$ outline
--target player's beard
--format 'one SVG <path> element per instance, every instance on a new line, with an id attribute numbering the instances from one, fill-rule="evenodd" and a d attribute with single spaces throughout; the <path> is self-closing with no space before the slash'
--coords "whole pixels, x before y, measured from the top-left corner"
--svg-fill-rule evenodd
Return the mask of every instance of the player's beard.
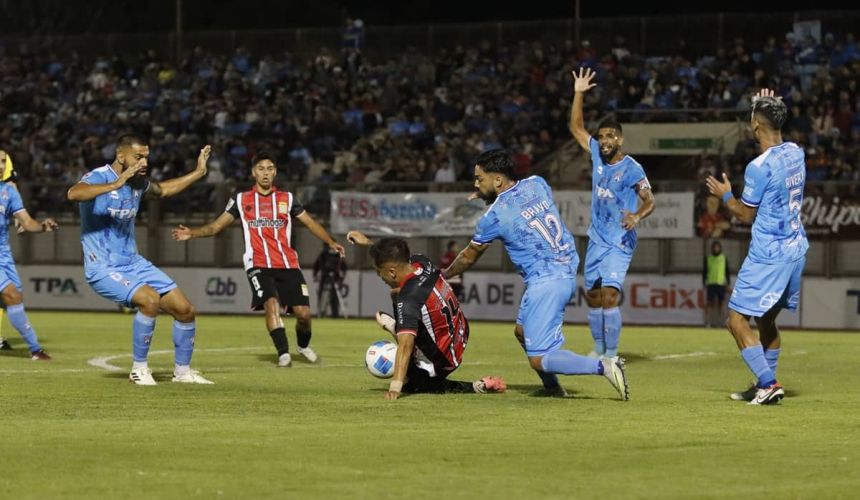
<path id="1" fill-rule="evenodd" d="M 147 178 L 146 174 L 137 174 L 128 179 L 127 183 L 132 189 L 139 190 L 144 188 L 146 184 Z"/>
<path id="2" fill-rule="evenodd" d="M 608 163 L 614 158 L 620 148 L 617 146 L 615 146 L 610 149 L 608 153 L 604 155 L 601 150 L 600 155 L 601 159 L 604 163 Z"/>
<path id="3" fill-rule="evenodd" d="M 480 191 L 477 191 L 478 197 L 484 201 L 486 205 L 490 205 L 495 201 L 497 197 L 497 193 L 494 192 L 484 193 Z"/>

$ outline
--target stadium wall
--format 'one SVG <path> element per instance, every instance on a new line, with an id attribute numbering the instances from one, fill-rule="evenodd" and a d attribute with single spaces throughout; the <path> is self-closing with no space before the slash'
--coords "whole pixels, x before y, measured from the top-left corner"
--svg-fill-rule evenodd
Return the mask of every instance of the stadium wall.
<path id="1" fill-rule="evenodd" d="M 629 274 L 625 284 L 625 297 L 622 308 L 626 324 L 673 325 L 702 325 L 704 299 L 700 274 Z M 789 327 L 860 330 L 860 279 L 843 279 L 805 278 L 800 312 L 780 315 L 781 325 Z M 19 266 L 27 307 L 33 310 L 65 310 L 106 311 L 117 310 L 117 306 L 96 295 L 85 281 L 81 266 L 27 266 Z M 165 271 L 176 280 L 200 313 L 225 314 L 249 314 L 250 290 L 243 269 L 207 268 L 178 268 L 165 267 Z M 516 273 L 484 272 L 470 272 L 465 275 L 465 288 L 462 307 L 470 319 L 514 321 L 524 285 Z M 390 310 L 391 305 L 387 288 L 371 270 L 349 272 L 341 290 L 345 310 L 349 317 L 372 317 L 376 310 Z M 565 319 L 570 322 L 585 324 L 587 311 L 581 276 L 578 292 L 567 308 Z M 316 298 L 317 284 L 312 281 L 310 272 L 305 271 L 311 293 L 311 306 L 315 314 L 319 309 Z"/>

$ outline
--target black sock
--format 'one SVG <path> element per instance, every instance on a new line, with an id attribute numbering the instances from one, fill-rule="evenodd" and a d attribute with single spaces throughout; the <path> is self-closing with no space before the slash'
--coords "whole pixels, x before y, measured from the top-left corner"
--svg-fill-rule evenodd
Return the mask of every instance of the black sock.
<path id="1" fill-rule="evenodd" d="M 272 339 L 274 345 L 277 351 L 279 356 L 289 352 L 289 347 L 284 327 L 280 327 L 273 330 L 269 332 Z"/>
<path id="2" fill-rule="evenodd" d="M 310 327 L 304 327 L 297 324 L 296 329 L 297 343 L 300 348 L 305 348 L 309 345 L 312 335 Z"/>

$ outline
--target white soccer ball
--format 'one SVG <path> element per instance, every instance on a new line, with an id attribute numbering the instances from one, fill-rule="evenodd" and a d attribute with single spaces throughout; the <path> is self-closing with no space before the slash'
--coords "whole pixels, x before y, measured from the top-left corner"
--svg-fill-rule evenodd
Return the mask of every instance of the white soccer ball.
<path id="1" fill-rule="evenodd" d="M 380 340 L 370 345 L 366 352 L 365 361 L 367 369 L 373 377 L 382 378 L 388 378 L 392 377 L 394 372 L 397 344 L 386 340 Z"/>

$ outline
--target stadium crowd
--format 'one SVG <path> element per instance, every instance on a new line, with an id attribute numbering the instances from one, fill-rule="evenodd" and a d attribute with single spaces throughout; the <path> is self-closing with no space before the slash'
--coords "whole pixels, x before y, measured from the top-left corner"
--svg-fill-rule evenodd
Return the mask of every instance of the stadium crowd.
<path id="1" fill-rule="evenodd" d="M 585 39 L 581 44 L 533 42 L 498 48 L 486 41 L 476 46 L 437 50 L 432 56 L 407 47 L 397 59 L 375 60 L 372 54 L 343 53 L 323 47 L 314 57 L 302 58 L 289 54 L 252 54 L 240 47 L 230 56 L 219 56 L 197 47 L 177 67 L 150 49 L 135 59 L 104 55 L 90 59 L 77 54 L 39 53 L 0 56 L 0 145 L 11 153 L 21 176 L 27 180 L 75 182 L 83 172 L 112 158 L 114 145 L 107 142 L 125 130 L 151 137 L 153 176 L 163 179 L 192 168 L 201 143 L 214 145 L 208 183 L 248 179 L 248 158 L 261 149 L 273 150 L 291 180 L 361 182 L 470 180 L 469 158 L 499 145 L 514 151 L 521 174 L 571 139 L 566 124 L 571 92 L 570 70 L 583 65 L 597 70 L 599 85 L 588 97 L 586 122 L 591 127 L 607 112 L 627 108 L 637 122 L 680 118 L 656 111 L 677 108 L 712 109 L 680 119 L 724 119 L 726 110 L 746 119 L 753 90 L 766 86 L 775 87 L 792 109 L 786 136 L 807 148 L 810 179 L 860 180 L 860 94 L 857 89 L 860 72 L 860 49 L 852 34 L 824 36 L 822 42 L 795 39 L 791 33 L 781 41 L 770 39 L 763 47 L 749 47 L 741 38 L 712 54 L 697 54 L 681 43 L 675 53 L 649 57 L 632 53 L 620 36 L 613 47 L 594 47 Z M 742 141 L 734 154 L 704 159 L 701 169 L 709 172 L 721 167 L 738 175 L 756 150 L 751 140 Z"/>

